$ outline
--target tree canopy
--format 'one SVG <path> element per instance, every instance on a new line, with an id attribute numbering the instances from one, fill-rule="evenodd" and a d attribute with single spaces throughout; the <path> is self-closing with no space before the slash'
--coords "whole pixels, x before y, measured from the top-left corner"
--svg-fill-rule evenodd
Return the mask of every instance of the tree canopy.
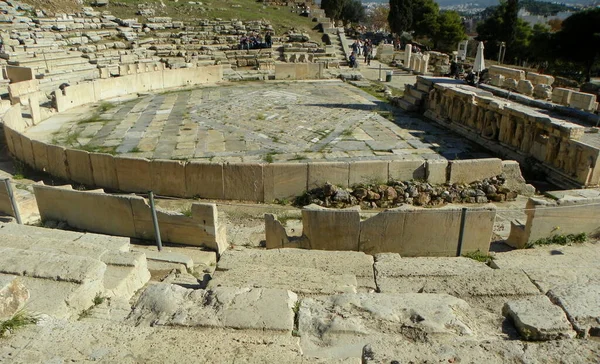
<path id="1" fill-rule="evenodd" d="M 411 29 L 413 22 L 413 0 L 390 0 L 390 11 L 388 17 L 388 21 L 391 29 L 393 33 L 400 34 L 404 31 L 407 31 Z"/>
<path id="2" fill-rule="evenodd" d="M 360 0 L 321 0 L 321 7 L 325 12 L 328 17 L 334 20 L 340 20 L 347 24 L 348 23 L 357 23 L 363 21 L 366 17 L 364 8 Z"/>

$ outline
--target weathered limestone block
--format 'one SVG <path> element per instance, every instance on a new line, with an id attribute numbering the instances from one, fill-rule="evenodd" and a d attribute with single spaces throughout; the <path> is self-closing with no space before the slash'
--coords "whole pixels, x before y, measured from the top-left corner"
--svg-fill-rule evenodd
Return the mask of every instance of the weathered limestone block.
<path id="1" fill-rule="evenodd" d="M 570 322 L 573 323 L 575 329 L 580 337 L 596 336 L 600 336 L 600 307 L 597 302 L 600 302 L 600 285 L 578 285 L 574 286 L 564 286 L 555 288 L 548 292 L 548 295 L 552 301 L 560 306 L 565 311 Z"/>
<path id="2" fill-rule="evenodd" d="M 533 94 L 534 88 L 534 87 L 531 81 L 527 80 L 519 80 L 518 83 L 517 87 L 517 91 L 522 94 L 530 96 Z"/>
<path id="3" fill-rule="evenodd" d="M 288 198 L 300 195 L 307 190 L 308 167 L 308 163 L 271 163 L 263 166 L 264 190 L 264 198 L 265 202 L 270 202 L 275 199 Z"/>
<path id="4" fill-rule="evenodd" d="M 186 192 L 185 161 L 161 160 L 154 160 L 150 162 L 150 169 L 152 185 L 152 191 L 155 193 L 170 196 L 185 197 Z"/>
<path id="5" fill-rule="evenodd" d="M 264 187 L 263 164 L 228 163 L 223 166 L 224 194 L 225 199 L 264 202 Z"/>
<path id="6" fill-rule="evenodd" d="M 223 185 L 223 165 L 219 163 L 206 163 L 195 161 L 191 161 L 185 165 L 186 193 L 186 197 L 192 197 L 196 196 L 203 198 L 223 199 L 224 194 Z"/>
<path id="7" fill-rule="evenodd" d="M 282 224 L 278 221 L 276 216 L 272 214 L 265 214 L 265 246 L 267 249 L 284 248 L 288 246 L 290 241 L 285 229 Z"/>
<path id="8" fill-rule="evenodd" d="M 544 85 L 551 86 L 554 82 L 555 78 L 553 76 L 540 74 L 538 73 L 531 72 L 527 72 L 526 79 L 530 81 L 534 85 Z"/>
<path id="9" fill-rule="evenodd" d="M 328 250 L 355 251 L 359 250 L 360 217 L 358 209 L 354 208 L 350 209 L 338 210 L 324 208 L 316 205 L 310 205 L 305 207 L 302 211 L 303 234 L 308 239 L 308 243 L 311 249 Z"/>
<path id="10" fill-rule="evenodd" d="M 447 182 L 448 178 L 448 160 L 427 160 L 426 165 L 426 179 L 428 183 L 435 184 L 442 184 Z"/>
<path id="11" fill-rule="evenodd" d="M 301 301 L 298 316 L 298 324 L 303 352 L 309 356 L 330 356 L 333 352 L 339 357 L 360 357 L 364 346 L 372 341 L 388 336 L 395 337 L 399 336 L 409 340 L 424 340 L 419 338 L 433 339 L 438 336 L 448 337 L 471 336 L 475 334 L 469 325 L 471 308 L 465 301 L 446 294 L 415 294 L 411 293 L 400 294 L 362 293 L 360 294 L 345 294 L 314 298 L 306 298 Z M 410 330 L 404 331 L 407 326 Z"/>
<path id="12" fill-rule="evenodd" d="M 489 158 L 485 159 L 455 160 L 450 163 L 450 174 L 449 183 L 469 183 L 496 176 L 501 174 L 503 170 L 502 167 L 502 160 L 497 158 Z"/>
<path id="13" fill-rule="evenodd" d="M 388 166 L 389 180 L 403 181 L 416 180 L 426 180 L 426 166 L 425 161 L 421 159 L 422 160 L 404 160 L 390 161 Z"/>
<path id="14" fill-rule="evenodd" d="M 536 341 L 543 340 L 553 340 L 567 338 L 575 338 L 575 333 L 563 310 L 559 307 L 553 304 L 545 295 L 530 296 L 523 299 L 505 302 L 503 309 L 503 314 L 507 317 L 511 318 L 520 334 L 523 339 Z"/>
<path id="15" fill-rule="evenodd" d="M 105 188 L 118 189 L 119 187 L 115 165 L 114 158 L 112 155 L 100 153 L 92 153 L 89 155 L 91 164 L 94 181 L 97 186 Z"/>
<path id="16" fill-rule="evenodd" d="M 552 88 L 550 85 L 542 84 L 536 84 L 534 88 L 533 94 L 535 98 L 544 100 L 548 100 L 552 98 Z"/>
<path id="17" fill-rule="evenodd" d="M 352 186 L 363 183 L 386 183 L 388 180 L 388 161 L 358 161 L 349 163 L 349 185 Z"/>
<path id="18" fill-rule="evenodd" d="M 573 90 L 568 89 L 564 88 L 559 88 L 557 87 L 552 90 L 552 102 L 563 105 L 569 105 Z"/>
<path id="19" fill-rule="evenodd" d="M 356 292 L 358 283 L 356 277 L 351 274 L 336 274 L 313 268 L 290 266 L 265 266 L 261 264 L 246 264 L 246 265 L 234 267 L 233 269 L 223 270 L 217 269 L 214 274 L 212 279 L 209 283 L 208 289 L 216 287 L 257 287 L 289 290 L 293 289 L 296 293 L 304 295 L 331 294 L 339 293 Z"/>
<path id="20" fill-rule="evenodd" d="M 148 159 L 136 158 L 115 157 L 114 160 L 120 190 L 130 192 L 149 192 L 152 188 L 152 184 L 150 168 L 150 162 Z"/>
<path id="21" fill-rule="evenodd" d="M 215 287 L 208 291 L 187 289 L 177 285 L 157 284 L 148 287 L 137 302 L 129 319 L 137 324 L 195 327 L 207 327 L 280 331 L 291 333 L 294 326 L 294 314 L 293 310 L 297 297 L 295 293 L 286 290 L 262 288 L 241 288 Z"/>
<path id="22" fill-rule="evenodd" d="M 343 162 L 317 162 L 308 164 L 308 188 L 310 189 L 320 187 L 327 182 L 343 187 L 348 187 L 349 179 L 349 163 Z"/>
<path id="23" fill-rule="evenodd" d="M 497 87 L 503 87 L 505 81 L 505 77 L 504 76 L 500 74 L 495 74 L 497 75 L 492 75 L 490 79 L 490 84 Z"/>
<path id="24" fill-rule="evenodd" d="M 596 110 L 597 104 L 596 102 L 597 96 L 593 94 L 578 92 L 574 92 L 571 94 L 571 98 L 569 102 L 569 106 L 575 108 L 592 112 Z"/>
<path id="25" fill-rule="evenodd" d="M 0 276 L 0 321 L 6 320 L 12 317 L 17 312 L 23 308 L 27 302 L 30 296 L 29 292 L 18 277 L 9 275 L 4 276 Z"/>
<path id="26" fill-rule="evenodd" d="M 518 86 L 518 82 L 516 79 L 510 78 L 506 78 L 503 83 L 502 87 L 513 91 L 516 91 Z"/>
<path id="27" fill-rule="evenodd" d="M 90 153 L 86 151 L 71 149 L 66 149 L 65 153 L 69 171 L 70 179 L 77 182 L 90 186 L 94 186 L 95 184 L 92 171 L 90 159 Z"/>
<path id="28" fill-rule="evenodd" d="M 514 191 L 521 195 L 528 196 L 533 196 L 535 193 L 535 188 L 531 185 L 526 183 L 526 181 L 522 175 L 519 163 L 517 161 L 503 160 L 502 163 L 502 174 L 505 178 L 504 186 L 512 191 Z"/>
<path id="29" fill-rule="evenodd" d="M 489 67 L 489 73 L 491 76 L 499 74 L 504 76 L 504 77 L 508 79 L 509 78 L 516 80 L 517 82 L 520 80 L 525 79 L 525 72 L 521 70 L 509 68 L 509 67 L 500 66 L 496 65 L 493 65 Z"/>

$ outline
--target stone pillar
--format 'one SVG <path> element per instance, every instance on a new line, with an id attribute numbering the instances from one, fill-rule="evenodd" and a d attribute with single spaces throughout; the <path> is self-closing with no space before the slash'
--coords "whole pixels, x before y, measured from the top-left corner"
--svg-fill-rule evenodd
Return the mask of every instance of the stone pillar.
<path id="1" fill-rule="evenodd" d="M 33 94 L 33 95 L 29 96 L 29 108 L 32 119 L 34 125 L 38 124 L 41 120 L 41 117 L 39 103 L 39 99 L 37 95 Z"/>
<path id="2" fill-rule="evenodd" d="M 404 64 L 405 68 L 410 68 L 410 64 L 412 53 L 412 45 L 408 44 L 405 47 L 405 57 Z"/>
<path id="3" fill-rule="evenodd" d="M 423 74 L 427 74 L 428 70 L 428 64 L 430 56 L 429 54 L 424 54 L 422 57 L 422 61 L 421 68 L 420 72 Z"/>

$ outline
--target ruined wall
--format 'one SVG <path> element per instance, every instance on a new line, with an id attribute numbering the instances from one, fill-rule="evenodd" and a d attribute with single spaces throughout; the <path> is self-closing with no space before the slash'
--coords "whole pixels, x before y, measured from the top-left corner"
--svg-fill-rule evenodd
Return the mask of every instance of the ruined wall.
<path id="1" fill-rule="evenodd" d="M 511 222 L 511 229 L 507 244 L 517 248 L 522 248 L 540 239 L 560 235 L 576 234 L 585 233 L 597 236 L 600 232 L 600 190 L 568 190 L 559 192 L 564 196 L 554 201 L 536 198 L 530 198 L 527 203 L 526 210 L 527 219 L 524 225 L 515 222 Z"/>
<path id="2" fill-rule="evenodd" d="M 436 209 L 429 209 L 407 206 L 386 210 L 361 222 L 359 209 L 336 210 L 310 205 L 302 210 L 303 233 L 301 237 L 288 237 L 284 229 L 274 216 L 269 214 L 265 215 L 266 248 L 298 247 L 322 250 L 362 251 L 368 254 L 374 254 L 386 252 L 398 253 L 404 256 L 456 256 L 458 251 L 460 226 L 462 212 L 460 207 L 450 205 Z M 468 208 L 465 217 L 465 228 L 460 254 L 478 251 L 488 253 L 496 211 L 495 206 L 491 204 L 484 207 Z"/>
<path id="3" fill-rule="evenodd" d="M 136 73 L 120 77 L 101 79 L 66 87 L 63 91 L 55 90 L 57 111 L 62 112 L 74 107 L 107 99 L 142 92 L 148 92 L 179 87 L 188 87 L 222 81 L 223 75 L 222 65 L 192 68 L 168 69 Z"/>
<path id="4" fill-rule="evenodd" d="M 600 184 L 600 168 L 597 164 L 600 149 L 580 141 L 584 135 L 585 127 L 562 120 L 555 119 L 533 109 L 493 97 L 490 93 L 469 86 L 445 83 L 420 78 L 419 82 L 430 83 L 430 91 L 424 103 L 425 115 L 445 126 L 460 133 L 492 150 L 505 154 L 512 152 L 511 157 L 523 161 L 528 157 L 532 157 L 551 173 L 558 182 L 564 185 L 569 183 L 575 186 L 595 186 Z"/>
<path id="5" fill-rule="evenodd" d="M 323 63 L 296 63 L 292 64 L 275 64 L 275 80 L 296 80 L 315 79 L 319 79 L 323 78 L 323 71 L 324 67 L 325 67 Z"/>
<path id="6" fill-rule="evenodd" d="M 132 195 L 109 195 L 99 191 L 75 191 L 70 186 L 56 187 L 35 185 L 34 190 L 42 221 L 50 220 L 66 222 L 69 226 L 87 231 L 105 234 L 140 238 L 151 240 L 155 238 L 150 207 L 144 198 Z M 220 254 L 227 248 L 225 225 L 219 223 L 215 204 L 205 203 L 195 203 L 191 205 L 191 217 L 178 213 L 157 209 L 157 216 L 159 224 L 161 239 L 166 242 L 197 246 L 203 246 L 213 250 Z"/>

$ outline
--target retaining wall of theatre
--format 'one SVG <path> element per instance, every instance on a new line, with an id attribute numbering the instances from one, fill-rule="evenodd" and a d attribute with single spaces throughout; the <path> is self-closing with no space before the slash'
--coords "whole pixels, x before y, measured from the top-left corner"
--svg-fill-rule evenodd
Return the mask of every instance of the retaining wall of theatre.
<path id="1" fill-rule="evenodd" d="M 564 191 L 565 195 L 555 201 L 537 198 L 530 198 L 526 205 L 527 220 L 523 223 L 511 222 L 511 229 L 507 244 L 516 248 L 524 248 L 540 239 L 552 237 L 558 235 L 578 234 L 583 233 L 598 237 L 600 233 L 600 190 L 585 190 L 587 195 L 595 194 L 595 196 L 583 196 L 576 190 Z"/>
<path id="2" fill-rule="evenodd" d="M 52 220 L 65 222 L 72 227 L 98 233 L 146 239 L 154 239 L 155 235 L 150 207 L 144 198 L 133 195 L 110 195 L 101 190 L 93 191 L 75 191 L 70 186 L 54 187 L 39 185 L 34 185 L 34 190 L 42 221 Z M 162 241 L 193 246 L 203 246 L 215 251 L 220 254 L 227 249 L 226 226 L 219 223 L 216 205 L 209 203 L 193 203 L 191 207 L 191 217 L 178 213 L 157 209 L 157 217 Z"/>
<path id="3" fill-rule="evenodd" d="M 408 256 L 455 256 L 477 251 L 488 253 L 496 211 L 495 206 L 490 204 L 483 207 L 468 208 L 465 214 L 465 225 L 462 243 L 459 248 L 459 239 L 462 216 L 462 207 L 449 205 L 438 209 L 428 209 L 410 206 L 405 206 L 384 211 L 362 222 L 359 209 L 334 210 L 312 205 L 308 206 L 302 210 L 303 231 L 301 237 L 289 237 L 281 224 L 274 215 L 269 214 L 265 215 L 266 248 L 275 248 L 298 247 L 307 249 L 360 251 L 370 254 L 390 252 Z"/>
<path id="4" fill-rule="evenodd" d="M 10 153 L 33 168 L 63 179 L 90 186 L 130 192 L 146 192 L 152 190 L 158 195 L 266 202 L 296 196 L 307 190 L 321 186 L 327 182 L 346 187 L 356 184 L 377 181 L 421 179 L 434 184 L 449 182 L 470 182 L 502 174 L 502 160 L 493 158 L 449 162 L 445 160 L 395 160 L 340 162 L 276 163 L 211 163 L 198 161 L 152 160 L 137 158 L 130 158 L 67 148 L 31 139 L 22 133 L 30 126 L 22 116 L 20 106 L 15 104 L 4 116 L 5 135 Z M 152 71 L 115 78 L 98 80 L 56 91 L 56 99 L 60 111 L 81 105 L 127 94 L 220 81 L 223 72 L 219 65 L 200 68 Z"/>

